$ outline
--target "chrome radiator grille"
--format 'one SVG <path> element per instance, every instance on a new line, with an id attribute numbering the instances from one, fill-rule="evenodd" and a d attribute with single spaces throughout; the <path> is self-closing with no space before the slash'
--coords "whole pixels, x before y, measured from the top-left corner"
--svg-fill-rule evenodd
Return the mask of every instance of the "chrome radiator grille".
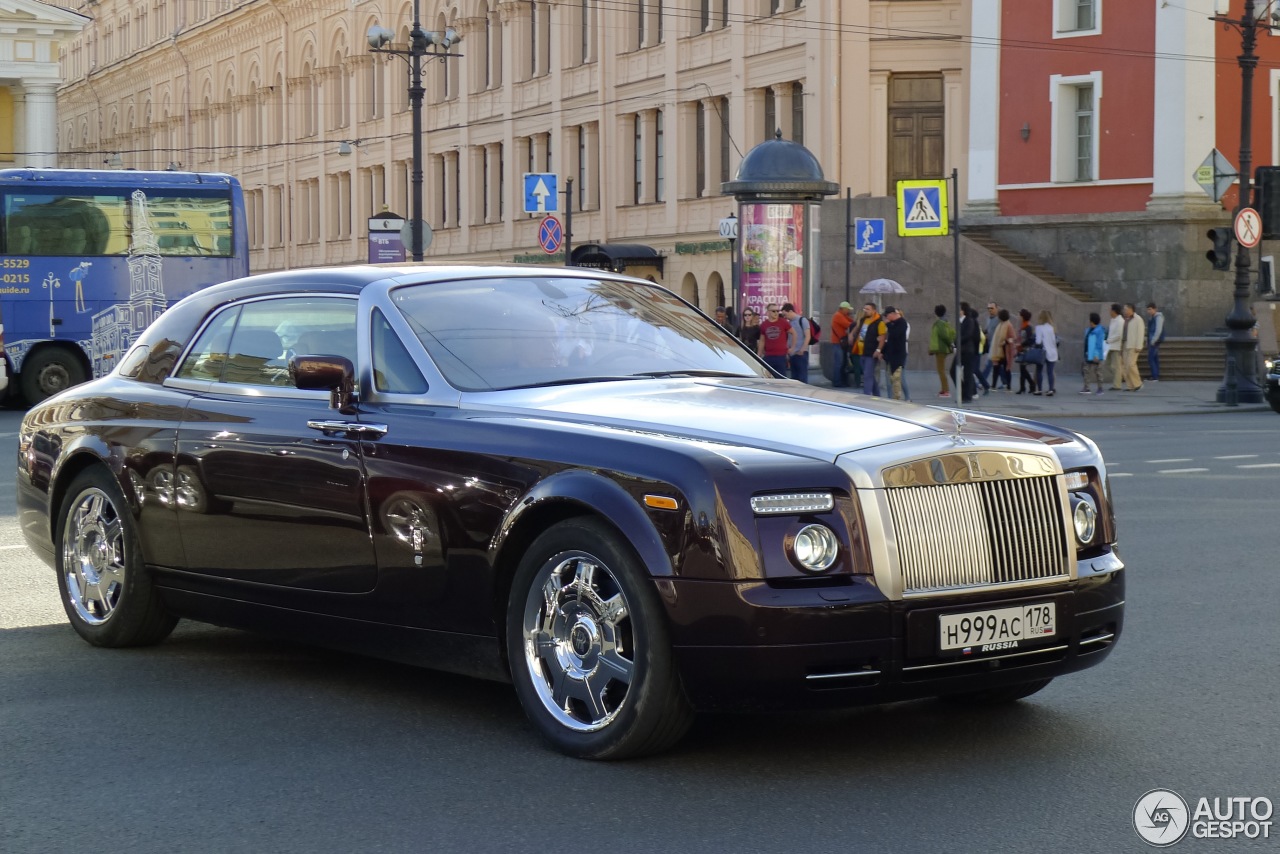
<path id="1" fill-rule="evenodd" d="M 1067 577 L 1066 535 L 1058 489 L 1054 477 L 1036 477 L 992 481 L 886 489 L 897 543 L 905 593 L 917 593 L 1061 578 Z"/>

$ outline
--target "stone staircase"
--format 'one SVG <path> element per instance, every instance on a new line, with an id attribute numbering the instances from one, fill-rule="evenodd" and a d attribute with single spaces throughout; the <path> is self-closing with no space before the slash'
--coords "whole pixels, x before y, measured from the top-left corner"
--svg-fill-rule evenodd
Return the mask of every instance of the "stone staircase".
<path id="1" fill-rule="evenodd" d="M 1225 337 L 1201 336 L 1199 337 L 1167 338 L 1160 347 L 1161 380 L 1222 380 L 1225 372 Z M 1140 373 L 1146 379 L 1150 375 L 1145 351 L 1138 361 Z"/>
<path id="2" fill-rule="evenodd" d="M 1037 261 L 1019 253 L 997 240 L 989 229 L 980 228 L 966 229 L 961 234 L 983 248 L 1004 259 L 1079 302 L 1093 302 L 1097 299 L 1091 294 L 1078 288 L 1049 270 Z"/>

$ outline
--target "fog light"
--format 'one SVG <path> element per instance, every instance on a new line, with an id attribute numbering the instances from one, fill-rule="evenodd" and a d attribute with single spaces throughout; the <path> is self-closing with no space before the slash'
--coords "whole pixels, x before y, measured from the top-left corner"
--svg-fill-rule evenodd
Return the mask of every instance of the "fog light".
<path id="1" fill-rule="evenodd" d="M 825 526 L 811 523 L 802 528 L 795 536 L 792 547 L 795 559 L 802 569 L 812 572 L 822 572 L 828 569 L 834 564 L 839 552 L 839 542 L 833 531 Z"/>
<path id="2" fill-rule="evenodd" d="M 1082 499 L 1076 503 L 1073 512 L 1073 521 L 1077 540 L 1082 545 L 1087 545 L 1092 542 L 1096 531 L 1097 517 L 1097 511 L 1089 500 Z"/>

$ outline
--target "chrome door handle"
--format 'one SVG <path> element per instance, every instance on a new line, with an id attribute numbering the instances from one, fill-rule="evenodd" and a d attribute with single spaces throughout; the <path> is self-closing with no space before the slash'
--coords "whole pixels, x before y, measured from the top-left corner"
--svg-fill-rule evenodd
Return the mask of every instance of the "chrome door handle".
<path id="1" fill-rule="evenodd" d="M 389 430 L 387 425 L 379 424 L 343 421 L 315 420 L 309 420 L 306 425 L 312 429 L 319 430 L 325 433 L 342 433 L 363 438 L 375 439 L 386 435 Z"/>

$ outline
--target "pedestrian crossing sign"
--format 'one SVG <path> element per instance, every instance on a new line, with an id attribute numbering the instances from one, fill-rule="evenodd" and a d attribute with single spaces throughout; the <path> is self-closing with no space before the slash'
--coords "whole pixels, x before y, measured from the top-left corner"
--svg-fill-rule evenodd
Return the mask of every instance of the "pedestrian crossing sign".
<path id="1" fill-rule="evenodd" d="M 946 179 L 938 180 L 914 180 L 897 182 L 898 222 L 898 236 L 903 237 L 945 235 L 949 233 L 949 218 Z"/>

